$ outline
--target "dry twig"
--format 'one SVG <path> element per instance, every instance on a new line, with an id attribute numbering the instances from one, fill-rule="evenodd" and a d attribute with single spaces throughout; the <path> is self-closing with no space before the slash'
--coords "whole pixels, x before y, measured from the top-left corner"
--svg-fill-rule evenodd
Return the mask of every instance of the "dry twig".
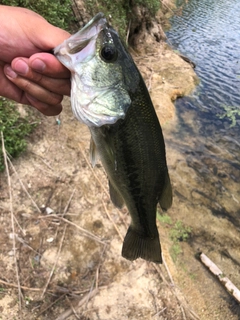
<path id="1" fill-rule="evenodd" d="M 47 289 L 46 291 L 50 293 L 61 293 L 76 297 L 85 293 L 89 292 L 89 289 L 84 290 L 80 291 L 73 291 L 63 287 L 56 286 L 55 289 Z M 18 285 L 13 283 L 8 282 L 1 279 L 0 278 L 0 283 L 3 285 L 14 288 L 18 288 Z M 42 291 L 42 288 L 33 288 L 21 285 L 21 289 L 23 290 L 30 291 L 38 292 Z M 102 286 L 98 288 L 105 288 L 105 286 Z"/>
<path id="2" fill-rule="evenodd" d="M 129 37 L 131 25 L 131 20 L 130 18 L 128 25 L 128 27 L 126 37 L 126 44 L 128 44 Z"/>
<path id="3" fill-rule="evenodd" d="M 3 155 L 4 159 L 4 162 L 8 179 L 9 196 L 10 200 L 10 207 L 11 219 L 11 223 L 13 238 L 12 236 L 13 250 L 13 255 L 15 264 L 15 268 L 17 280 L 18 289 L 19 307 L 20 314 L 21 314 L 22 306 L 22 298 L 23 298 L 21 290 L 19 273 L 18 268 L 18 264 L 16 254 L 16 246 L 15 231 L 14 218 L 13 207 L 13 203 L 12 190 L 11 181 L 7 159 L 6 149 L 5 148 L 3 132 L 1 132 L 2 148 Z"/>
<path id="4" fill-rule="evenodd" d="M 122 234 L 121 234 L 119 229 L 115 223 L 110 215 L 110 214 L 106 206 L 106 204 L 105 204 L 103 199 L 102 198 L 102 203 L 105 211 L 107 215 L 107 216 L 111 222 L 112 222 L 114 227 L 118 234 L 122 242 L 124 238 L 123 238 Z"/>
<path id="5" fill-rule="evenodd" d="M 41 298 L 42 300 L 43 298 L 45 293 L 51 280 L 53 274 L 59 258 L 61 251 L 65 235 L 67 226 L 66 224 L 64 227 L 63 233 L 59 247 L 56 258 L 55 262 L 50 273 L 49 277 L 45 286 L 42 293 Z"/>
<path id="6" fill-rule="evenodd" d="M 167 272 L 172 286 L 174 286 L 174 282 L 171 274 L 167 264 L 164 258 L 165 257 L 162 257 L 163 263 L 164 266 Z"/>
<path id="7" fill-rule="evenodd" d="M 75 315 L 76 319 L 80 320 L 80 318 L 79 318 L 75 309 L 68 297 L 66 295 L 66 298 L 69 304 L 71 309 L 72 309 L 72 313 Z"/>
<path id="8" fill-rule="evenodd" d="M 30 199 L 32 203 L 39 213 L 41 213 L 41 210 L 40 209 L 29 193 L 26 188 L 24 184 L 18 174 L 9 157 L 7 155 L 7 159 L 11 166 L 11 167 L 18 179 L 22 188 L 27 195 L 29 199 Z"/>
<path id="9" fill-rule="evenodd" d="M 200 258 L 202 262 L 218 279 L 225 287 L 230 294 L 240 303 L 240 290 L 230 281 L 216 265 L 203 253 L 201 253 L 200 256 Z"/>
<path id="10" fill-rule="evenodd" d="M 74 195 L 74 194 L 76 190 L 76 188 L 73 189 L 75 190 L 73 190 L 71 195 L 69 199 L 67 204 L 66 205 L 64 209 L 64 211 L 62 216 L 64 217 L 68 210 L 70 206 L 70 204 Z"/>
<path id="11" fill-rule="evenodd" d="M 48 216 L 41 216 L 37 217 L 40 219 L 51 218 L 55 218 L 63 221 L 75 227 L 84 233 L 84 237 L 85 236 L 102 244 L 104 244 L 106 243 L 99 238 L 87 230 L 79 226 L 67 219 L 59 215 L 52 214 Z"/>
<path id="12" fill-rule="evenodd" d="M 67 224 L 65 224 L 61 240 L 57 254 L 56 259 L 51 271 L 47 282 L 42 293 L 41 298 L 42 300 L 43 298 L 45 293 L 50 282 L 54 271 L 58 261 L 61 251 L 65 235 L 67 226 Z M 66 214 L 68 210 L 72 199 L 75 192 L 75 190 L 74 188 L 66 206 L 65 207 L 63 214 L 63 216 Z M 63 217 L 61 218 L 64 219 Z"/>
<path id="13" fill-rule="evenodd" d="M 154 317 L 158 316 L 162 313 L 168 308 L 166 307 L 164 308 L 159 311 L 154 315 L 152 316 Z"/>
<path id="14" fill-rule="evenodd" d="M 92 298 L 99 292 L 99 289 L 97 288 L 95 289 L 84 296 L 79 302 L 75 308 L 76 309 L 80 308 L 81 307 Z M 66 319 L 73 313 L 72 308 L 70 308 L 57 317 L 55 320 L 64 320 Z"/>
<path id="15" fill-rule="evenodd" d="M 26 235 L 25 231 L 23 230 L 17 219 L 13 213 L 13 217 L 18 227 L 24 236 Z M 11 159 L 10 161 L 10 159 L 4 146 L 5 151 L 5 155 L 7 160 L 7 165 L 9 162 L 12 167 Z M 9 168 L 6 166 L 7 170 L 6 168 L 6 172 L 8 170 L 9 172 Z"/>
<path id="16" fill-rule="evenodd" d="M 89 167 L 92 172 L 93 175 L 98 182 L 100 186 L 106 195 L 108 198 L 109 196 L 109 194 L 107 190 L 103 185 L 101 181 L 96 174 L 92 167 L 83 150 L 82 151 L 82 146 L 80 143 L 80 150 L 83 156 Z M 115 229 L 119 235 L 121 240 L 123 240 L 123 238 L 118 228 L 113 220 L 110 215 L 108 211 L 107 209 L 106 211 L 106 206 L 104 203 L 104 208 L 107 215 L 108 219 L 112 222 Z M 120 217 L 124 223 L 126 225 L 125 221 L 122 216 L 119 210 L 117 210 Z"/>
<path id="17" fill-rule="evenodd" d="M 44 313 L 49 309 L 55 304 L 65 297 L 67 295 L 65 294 L 62 295 L 57 299 L 54 301 L 44 309 L 39 312 L 37 316 L 38 317 L 42 314 Z"/>
<path id="18" fill-rule="evenodd" d="M 196 313 L 188 307 L 180 294 L 179 294 L 178 290 L 175 285 L 169 269 L 164 259 L 163 258 L 163 263 L 166 270 L 168 274 L 170 281 L 170 285 L 169 283 L 166 279 L 162 272 L 161 267 L 153 263 L 152 264 L 156 271 L 158 272 L 164 283 L 168 285 L 170 289 L 173 293 L 176 298 L 184 320 L 187 320 L 185 309 L 187 310 L 189 317 L 191 317 L 191 319 L 199 320 L 199 318 Z"/>

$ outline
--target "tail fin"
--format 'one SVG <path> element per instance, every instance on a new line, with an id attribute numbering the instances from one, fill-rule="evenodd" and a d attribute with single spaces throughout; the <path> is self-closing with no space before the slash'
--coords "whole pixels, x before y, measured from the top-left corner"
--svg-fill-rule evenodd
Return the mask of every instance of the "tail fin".
<path id="1" fill-rule="evenodd" d="M 122 256 L 127 259 L 132 261 L 138 258 L 142 258 L 148 261 L 151 261 L 157 263 L 162 263 L 161 248 L 158 234 L 158 232 L 154 238 L 143 236 L 139 234 L 134 230 L 130 226 L 125 237 L 122 249 Z"/>

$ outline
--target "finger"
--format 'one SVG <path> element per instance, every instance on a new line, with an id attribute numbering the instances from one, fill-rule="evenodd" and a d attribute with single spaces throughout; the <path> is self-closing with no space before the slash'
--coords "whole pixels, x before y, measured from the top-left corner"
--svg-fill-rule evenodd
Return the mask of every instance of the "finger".
<path id="1" fill-rule="evenodd" d="M 43 103 L 26 94 L 6 77 L 3 71 L 3 66 L 0 62 L 0 95 L 20 103 L 27 105 L 29 105 L 37 109 L 42 113 L 48 116 L 58 115 L 61 112 L 62 108 L 61 104 L 58 104 L 54 106 L 48 105 Z"/>
<path id="2" fill-rule="evenodd" d="M 26 93 L 25 96 L 28 101 L 28 105 L 30 103 L 31 107 L 32 106 L 42 113 L 47 116 L 55 116 L 61 113 L 62 109 L 62 105 L 60 104 L 54 105 L 49 105 L 42 102 L 36 99 L 30 95 Z"/>
<path id="3" fill-rule="evenodd" d="M 62 95 L 70 95 L 70 79 L 66 78 L 67 79 L 61 78 L 52 78 L 42 73 L 39 73 L 32 70 L 32 68 L 29 68 L 29 62 L 27 58 L 17 58 L 12 61 L 12 62 L 11 66 L 13 70 L 14 71 L 23 78 L 35 83 L 51 92 Z"/>
<path id="4" fill-rule="evenodd" d="M 4 68 L 5 75 L 6 75 L 8 79 L 25 92 L 27 93 L 38 100 L 46 104 L 51 105 L 55 105 L 60 104 L 63 98 L 62 94 L 55 93 L 48 90 L 34 82 L 28 79 L 22 77 L 15 73 L 13 69 L 8 65 L 7 64 Z"/>
<path id="5" fill-rule="evenodd" d="M 29 65 L 33 70 L 48 76 L 55 78 L 61 78 L 70 79 L 70 71 L 60 63 L 56 57 L 52 54 L 42 52 L 44 53 L 37 53 L 33 55 L 29 58 Z"/>
<path id="6" fill-rule="evenodd" d="M 46 104 L 45 104 L 31 96 L 26 94 L 18 87 L 7 78 L 4 73 L 4 66 L 5 65 L 0 62 L 0 95 L 13 100 L 20 103 L 24 104 L 29 105 L 37 109 L 42 113 L 49 116 L 56 115 L 57 115 L 61 112 L 62 108 L 61 104 L 56 104 L 58 105 L 53 106 Z"/>
<path id="7" fill-rule="evenodd" d="M 2 96 L 10 99 L 23 104 L 28 104 L 28 100 L 23 95 L 23 91 L 19 88 L 6 77 L 4 73 L 4 68 L 5 64 L 1 64 L 0 62 L 0 95 Z"/>

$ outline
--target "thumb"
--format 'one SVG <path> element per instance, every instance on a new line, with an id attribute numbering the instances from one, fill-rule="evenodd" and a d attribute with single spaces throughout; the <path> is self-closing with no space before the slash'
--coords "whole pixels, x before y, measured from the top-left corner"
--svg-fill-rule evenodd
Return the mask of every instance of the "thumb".
<path id="1" fill-rule="evenodd" d="M 42 39 L 43 42 L 48 49 L 51 50 L 63 42 L 63 41 L 71 36 L 71 34 L 64 30 L 54 26 L 48 23 L 49 27 L 44 30 L 41 35 Z"/>
<path id="2" fill-rule="evenodd" d="M 70 33 L 64 30 L 54 26 L 49 23 L 45 20 L 44 23 L 44 27 L 42 28 L 40 33 L 38 37 L 36 37 L 35 31 L 32 38 L 32 42 L 33 41 L 35 46 L 37 47 L 42 51 L 49 51 L 51 50 L 60 44 L 66 39 L 70 37 Z"/>
<path id="3" fill-rule="evenodd" d="M 70 74 L 69 70 L 62 65 L 53 54 L 43 52 L 41 53 L 37 53 L 33 55 L 29 58 L 29 66 L 35 71 L 40 73 L 44 73 L 47 76 L 58 78 L 66 78 L 64 79 L 70 78 Z"/>

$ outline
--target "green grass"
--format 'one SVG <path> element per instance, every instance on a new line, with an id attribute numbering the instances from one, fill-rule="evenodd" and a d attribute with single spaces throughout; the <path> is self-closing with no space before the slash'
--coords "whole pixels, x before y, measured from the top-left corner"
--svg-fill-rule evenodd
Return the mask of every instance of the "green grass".
<path id="1" fill-rule="evenodd" d="M 69 29 L 70 24 L 74 21 L 74 17 L 71 5 L 72 4 L 71 0 L 56 0 L 52 1 L 42 0 L 0 0 L 0 4 L 6 4 L 4 5 L 23 7 L 32 10 L 36 12 L 42 16 L 49 22 L 54 25 L 66 30 L 70 30 Z"/>
<path id="2" fill-rule="evenodd" d="M 149 0 L 145 1 L 141 0 L 137 0 L 133 1 L 125 0 L 114 1 L 110 0 L 86 0 L 85 3 L 88 12 L 93 16 L 99 12 L 103 12 L 108 20 L 118 32 L 121 38 L 125 39 L 129 24 L 129 23 L 133 21 L 135 17 L 132 13 L 132 8 L 136 5 L 140 5 L 144 7 L 148 10 L 150 15 L 154 17 L 156 13 L 160 8 L 161 4 L 159 0 Z"/>
<path id="3" fill-rule="evenodd" d="M 24 118 L 20 116 L 12 102 L 0 96 L 0 133 L 3 132 L 4 139 L 7 152 L 13 158 L 17 157 L 26 149 L 27 143 L 25 139 L 32 131 L 36 124 L 31 123 L 30 117 Z M 53 1 L 41 0 L 36 1 L 34 0 L 1 0 L 0 4 L 23 7 L 27 8 L 36 12 L 42 16 L 52 24 L 63 29 L 69 30 L 71 24 L 74 20 L 74 17 L 71 5 L 72 4 L 71 0 L 57 0 Z M 4 171 L 4 162 L 1 143 L 0 144 L 0 171 Z"/>
<path id="4" fill-rule="evenodd" d="M 170 232 L 170 237 L 173 242 L 182 241 L 187 241 L 191 233 L 191 228 L 184 225 L 183 224 L 181 220 L 178 220 L 174 225 L 171 231 Z"/>
<path id="5" fill-rule="evenodd" d="M 15 158 L 19 156 L 22 152 L 26 150 L 27 144 L 25 139 L 33 130 L 36 126 L 37 122 L 33 123 L 30 114 L 25 118 L 21 117 L 14 104 L 8 100 L 4 98 L 0 97 L 0 134 L 3 133 L 5 148 L 7 152 L 11 157 Z M 4 171 L 4 159 L 2 149 L 2 143 L 0 143 L 0 171 Z"/>
<path id="6" fill-rule="evenodd" d="M 169 236 L 172 242 L 172 244 L 170 248 L 170 254 L 174 262 L 176 262 L 179 255 L 182 251 L 181 247 L 180 242 L 186 241 L 188 240 L 190 236 L 192 231 L 190 227 L 184 225 L 182 221 L 178 220 L 174 223 L 171 218 L 171 217 L 166 214 L 161 215 L 158 211 L 157 213 L 157 219 L 163 224 L 170 226 L 170 229 Z"/>
<path id="7" fill-rule="evenodd" d="M 145 1 L 141 0 L 136 0 L 132 1 L 124 0 L 115 1 L 109 0 L 86 0 L 85 3 L 88 12 L 93 15 L 100 11 L 104 12 L 107 18 L 118 31 L 123 38 L 125 38 L 130 21 L 133 21 L 134 17 L 132 13 L 132 9 L 135 5 L 139 5 L 143 6 L 147 9 L 151 16 L 155 16 L 156 13 L 161 5 L 159 0 L 149 0 Z M 9 155 L 14 158 L 19 156 L 19 154 L 25 150 L 27 145 L 25 137 L 28 136 L 35 126 L 29 122 L 29 118 L 23 119 L 17 111 L 13 103 L 6 99 L 0 97 L 0 132 L 3 132 L 5 143 L 5 147 Z M 74 15 L 72 9 L 72 4 L 71 0 L 57 0 L 53 1 L 41 0 L 37 1 L 33 0 L 1 0 L 0 4 L 23 7 L 30 9 L 41 15 L 52 24 L 64 29 L 68 30 L 74 21 Z M 4 161 L 1 146 L 0 149 L 0 171 L 4 171 Z"/>
<path id="8" fill-rule="evenodd" d="M 171 218 L 170 216 L 166 214 L 160 215 L 159 211 L 158 213 L 157 211 L 157 219 L 162 223 L 172 225 L 172 223 L 173 223 Z"/>
<path id="9" fill-rule="evenodd" d="M 186 241 L 189 239 L 191 232 L 191 228 L 184 225 L 181 220 L 177 220 L 170 232 L 170 239 L 172 240 L 173 244 L 170 249 L 170 253 L 172 258 L 174 262 L 176 262 L 179 255 L 180 254 L 182 253 L 180 242 L 185 241 Z"/>

